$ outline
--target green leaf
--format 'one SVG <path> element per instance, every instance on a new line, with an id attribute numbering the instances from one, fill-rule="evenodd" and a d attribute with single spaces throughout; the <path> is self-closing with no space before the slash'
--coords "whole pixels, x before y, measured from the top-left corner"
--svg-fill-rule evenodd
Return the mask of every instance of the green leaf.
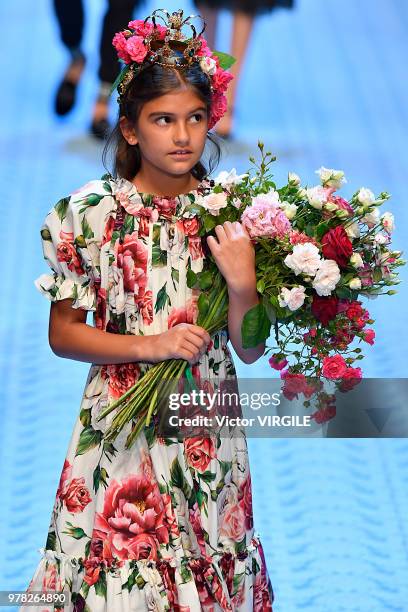
<path id="1" fill-rule="evenodd" d="M 46 549 L 52 550 L 56 550 L 56 533 L 53 531 L 52 531 L 48 533 L 47 538 L 46 545 Z"/>
<path id="2" fill-rule="evenodd" d="M 41 230 L 40 235 L 41 233 L 41 238 L 45 241 L 52 241 L 51 234 L 47 227 Z"/>
<path id="3" fill-rule="evenodd" d="M 265 288 L 265 283 L 263 279 L 261 279 L 257 282 L 256 289 L 257 291 L 262 294 L 264 292 Z"/>
<path id="4" fill-rule="evenodd" d="M 183 492 L 186 499 L 189 500 L 193 494 L 193 491 L 185 478 L 179 462 L 177 456 L 173 461 L 170 472 L 171 478 L 170 484 L 178 488 Z"/>
<path id="5" fill-rule="evenodd" d="M 197 274 L 190 268 L 188 268 L 186 278 L 187 282 L 187 286 L 190 288 L 193 288 L 197 281 Z"/>
<path id="6" fill-rule="evenodd" d="M 67 211 L 70 200 L 70 196 L 60 199 L 54 207 L 61 222 L 63 221 L 66 216 Z"/>
<path id="7" fill-rule="evenodd" d="M 82 219 L 81 223 L 82 231 L 84 238 L 94 238 L 94 234 L 85 216 L 83 216 Z"/>
<path id="8" fill-rule="evenodd" d="M 130 68 L 131 64 L 128 64 L 120 71 L 117 77 L 111 87 L 110 91 L 110 95 L 116 90 L 125 77 Z"/>
<path id="9" fill-rule="evenodd" d="M 317 240 L 319 240 L 320 241 L 325 233 L 329 230 L 329 226 L 327 223 L 323 222 L 317 226 L 315 231 Z"/>
<path id="10" fill-rule="evenodd" d="M 76 456 L 83 454 L 92 448 L 99 445 L 103 437 L 103 432 L 99 430 L 95 430 L 90 426 L 84 428 L 80 435 L 78 445 L 76 451 Z"/>
<path id="11" fill-rule="evenodd" d="M 86 242 L 83 235 L 77 235 L 73 243 L 79 248 L 86 248 Z"/>
<path id="12" fill-rule="evenodd" d="M 106 575 L 105 571 L 101 571 L 98 581 L 94 584 L 95 588 L 95 593 L 100 596 L 104 597 L 106 601 L 107 595 L 107 588 Z"/>
<path id="13" fill-rule="evenodd" d="M 201 293 L 197 301 L 197 303 L 199 310 L 200 316 L 204 316 L 208 311 L 209 307 L 209 300 L 208 296 L 204 293 Z"/>
<path id="14" fill-rule="evenodd" d="M 155 307 L 155 313 L 164 308 L 165 305 L 167 300 L 168 300 L 168 296 L 166 290 L 166 282 L 161 289 L 159 291 L 157 295 Z"/>
<path id="15" fill-rule="evenodd" d="M 221 470 L 222 476 L 223 478 L 231 469 L 232 465 L 232 461 L 224 461 L 220 460 L 219 462 Z"/>
<path id="16" fill-rule="evenodd" d="M 85 546 L 85 555 L 86 559 L 88 557 L 90 552 L 91 540 L 88 540 L 88 541 Z"/>
<path id="17" fill-rule="evenodd" d="M 208 483 L 209 482 L 213 481 L 216 477 L 216 473 L 215 473 L 208 471 L 201 474 L 200 475 L 200 479 L 201 479 Z"/>
<path id="18" fill-rule="evenodd" d="M 268 338 L 270 334 L 271 323 L 263 304 L 259 303 L 246 312 L 243 319 L 241 328 L 242 340 L 243 349 L 255 347 Z"/>
<path id="19" fill-rule="evenodd" d="M 82 424 L 85 428 L 91 424 L 91 409 L 81 409 L 79 417 Z"/>
<path id="20" fill-rule="evenodd" d="M 155 267 L 159 266 L 163 266 L 167 264 L 167 252 L 161 249 L 159 245 L 156 245 L 152 246 L 152 266 Z"/>
<path id="21" fill-rule="evenodd" d="M 236 58 L 226 53 L 221 52 L 212 50 L 212 55 L 218 57 L 220 66 L 223 70 L 227 70 L 236 62 Z"/>
<path id="22" fill-rule="evenodd" d="M 208 289 L 212 286 L 213 282 L 213 277 L 210 271 L 206 269 L 206 271 L 199 273 L 198 278 L 199 288 L 204 291 Z"/>
<path id="23" fill-rule="evenodd" d="M 78 527 L 76 527 L 71 523 L 67 521 L 66 524 L 68 527 L 67 531 L 63 531 L 62 533 L 69 535 L 75 539 L 79 540 L 86 536 L 86 534 L 82 528 Z"/>
<path id="24" fill-rule="evenodd" d="M 100 483 L 100 465 L 98 464 L 94 470 L 93 475 L 93 484 L 94 492 L 97 493 Z"/>

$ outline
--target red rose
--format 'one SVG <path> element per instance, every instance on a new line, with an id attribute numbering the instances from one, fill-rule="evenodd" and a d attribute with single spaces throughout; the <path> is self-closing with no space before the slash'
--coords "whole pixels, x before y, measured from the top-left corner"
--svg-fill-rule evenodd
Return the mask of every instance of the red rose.
<path id="1" fill-rule="evenodd" d="M 121 397 L 127 390 L 135 384 L 139 377 L 140 373 L 140 368 L 138 364 L 134 362 L 128 363 L 103 365 L 101 369 L 101 375 L 103 379 L 109 378 L 109 393 L 112 397 L 117 398 Z"/>
<path id="2" fill-rule="evenodd" d="M 176 210 L 177 202 L 176 198 L 164 198 L 160 196 L 153 196 L 153 203 L 159 212 L 160 215 L 165 218 L 170 220 L 173 215 L 174 215 Z"/>
<path id="3" fill-rule="evenodd" d="M 362 372 L 361 368 L 355 368 L 349 367 L 345 372 L 339 385 L 339 390 L 343 392 L 349 391 L 353 388 L 358 384 L 359 384 L 362 378 Z"/>
<path id="4" fill-rule="evenodd" d="M 312 314 L 314 315 L 316 319 L 326 326 L 330 320 L 332 320 L 336 317 L 338 310 L 338 305 L 339 299 L 335 296 L 331 296 L 325 297 L 314 294 L 311 307 Z"/>
<path id="5" fill-rule="evenodd" d="M 346 267 L 353 251 L 352 244 L 343 226 L 341 225 L 329 230 L 322 238 L 322 250 L 323 256 L 327 259 L 332 259 L 342 268 Z"/>
<path id="6" fill-rule="evenodd" d="M 85 559 L 84 566 L 86 570 L 86 573 L 84 577 L 84 581 L 90 586 L 94 585 L 99 579 L 100 573 L 100 559 L 96 558 Z"/>
<path id="7" fill-rule="evenodd" d="M 200 236 L 189 236 L 188 239 L 188 247 L 190 255 L 192 260 L 196 260 L 198 259 L 203 258 L 204 255 L 202 245 L 202 240 Z"/>
<path id="8" fill-rule="evenodd" d="M 65 262 L 69 270 L 74 272 L 79 275 L 83 275 L 84 271 L 81 265 L 81 263 L 74 245 L 73 243 L 63 241 L 58 243 L 57 248 L 57 260 L 60 262 Z"/>
<path id="9" fill-rule="evenodd" d="M 323 362 L 322 374 L 325 378 L 333 380 L 339 379 L 343 377 L 347 369 L 347 365 L 344 359 L 341 355 L 337 355 L 330 357 L 326 357 Z"/>
<path id="10" fill-rule="evenodd" d="M 65 503 L 68 511 L 72 513 L 78 513 L 82 512 L 85 508 L 92 500 L 92 499 L 86 486 L 84 486 L 85 480 L 82 476 L 81 478 L 73 478 L 69 485 L 67 490 L 63 497 Z"/>
<path id="11" fill-rule="evenodd" d="M 346 316 L 351 320 L 356 320 L 362 316 L 364 312 L 363 308 L 361 307 L 361 303 L 357 301 L 353 301 L 347 308 L 346 312 Z"/>

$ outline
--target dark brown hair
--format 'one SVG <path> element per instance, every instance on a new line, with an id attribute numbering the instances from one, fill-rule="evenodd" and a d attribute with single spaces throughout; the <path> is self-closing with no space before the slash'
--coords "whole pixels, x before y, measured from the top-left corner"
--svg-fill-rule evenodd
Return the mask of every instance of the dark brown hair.
<path id="1" fill-rule="evenodd" d="M 141 166 L 141 155 L 138 145 L 130 145 L 123 136 L 119 123 L 119 117 L 124 116 L 135 125 L 140 115 L 143 105 L 147 102 L 158 97 L 172 92 L 186 86 L 190 87 L 205 105 L 209 117 L 211 101 L 211 92 L 209 79 L 201 69 L 198 64 L 194 64 L 183 70 L 170 69 L 155 63 L 146 67 L 133 78 L 119 104 L 118 121 L 110 134 L 103 150 L 102 159 L 105 169 L 111 173 L 115 178 L 120 177 L 130 180 L 136 175 Z M 199 180 L 205 178 L 218 166 L 221 156 L 221 150 L 217 136 L 207 132 L 206 150 L 210 149 L 208 157 L 208 170 L 201 160 L 190 170 L 193 176 Z M 109 168 L 108 157 L 113 158 L 113 172 Z"/>

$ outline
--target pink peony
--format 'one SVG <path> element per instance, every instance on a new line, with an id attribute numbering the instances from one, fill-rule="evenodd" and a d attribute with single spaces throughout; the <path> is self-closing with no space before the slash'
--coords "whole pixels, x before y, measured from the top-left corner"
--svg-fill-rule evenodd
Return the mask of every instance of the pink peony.
<path id="1" fill-rule="evenodd" d="M 241 219 L 242 224 L 247 230 L 251 238 L 266 236 L 272 238 L 278 236 L 282 236 L 290 232 L 291 228 L 290 222 L 281 210 L 273 203 L 264 199 L 255 199 L 252 205 L 246 208 L 243 213 Z"/>
<path id="2" fill-rule="evenodd" d="M 281 370 L 287 366 L 288 362 L 286 358 L 278 360 L 278 354 L 275 354 L 270 357 L 268 361 L 270 366 L 273 368 L 277 370 Z"/>

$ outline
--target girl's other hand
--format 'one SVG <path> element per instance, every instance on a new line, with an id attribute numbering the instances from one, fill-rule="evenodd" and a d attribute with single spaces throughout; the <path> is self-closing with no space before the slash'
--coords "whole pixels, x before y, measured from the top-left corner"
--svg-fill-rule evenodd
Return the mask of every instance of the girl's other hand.
<path id="1" fill-rule="evenodd" d="M 165 332 L 151 337 L 154 344 L 154 361 L 160 361 L 168 359 L 184 359 L 191 364 L 197 363 L 206 351 L 208 345 L 211 341 L 210 334 L 203 328 L 194 324 L 182 323 L 178 323 Z"/>
<path id="2" fill-rule="evenodd" d="M 216 225 L 215 230 L 217 237 L 211 236 L 207 237 L 207 243 L 218 267 L 221 273 L 225 279 L 229 290 L 238 294 L 253 291 L 256 286 L 255 261 L 255 250 L 250 237 L 243 225 L 239 221 L 233 222 L 227 221 L 222 225 Z"/>

